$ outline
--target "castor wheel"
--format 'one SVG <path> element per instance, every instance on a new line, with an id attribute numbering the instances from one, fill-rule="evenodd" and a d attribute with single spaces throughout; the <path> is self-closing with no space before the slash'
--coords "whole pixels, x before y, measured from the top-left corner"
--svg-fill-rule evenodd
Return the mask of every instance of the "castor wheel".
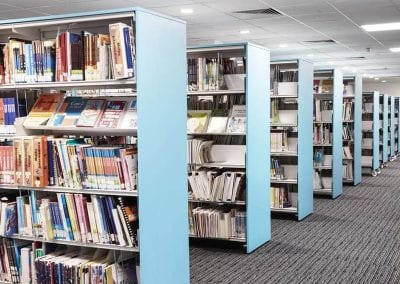
<path id="1" fill-rule="evenodd" d="M 387 162 L 385 163 L 384 164 L 385 169 L 387 166 L 388 168 L 388 163 Z"/>
<path id="2" fill-rule="evenodd" d="M 372 177 L 376 177 L 378 175 L 377 171 L 372 171 L 371 174 Z"/>
<path id="3" fill-rule="evenodd" d="M 384 164 L 381 164 L 380 167 L 382 170 L 384 168 Z"/>
<path id="4" fill-rule="evenodd" d="M 376 171 L 377 174 L 379 175 L 381 173 L 381 169 L 378 168 Z"/>

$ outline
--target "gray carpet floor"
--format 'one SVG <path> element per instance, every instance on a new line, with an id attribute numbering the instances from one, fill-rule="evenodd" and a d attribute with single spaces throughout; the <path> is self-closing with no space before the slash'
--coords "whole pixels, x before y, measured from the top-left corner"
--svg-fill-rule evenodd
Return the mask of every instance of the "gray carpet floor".
<path id="1" fill-rule="evenodd" d="M 335 200 L 318 198 L 314 202 L 314 214 L 300 222 L 284 219 L 272 219 L 272 240 L 248 256 L 237 248 L 216 248 L 197 243 L 191 246 L 190 257 L 191 283 L 400 283 L 400 157 L 382 171 L 378 177 L 363 176 L 362 184 L 355 187 L 344 187 L 344 194 Z"/>

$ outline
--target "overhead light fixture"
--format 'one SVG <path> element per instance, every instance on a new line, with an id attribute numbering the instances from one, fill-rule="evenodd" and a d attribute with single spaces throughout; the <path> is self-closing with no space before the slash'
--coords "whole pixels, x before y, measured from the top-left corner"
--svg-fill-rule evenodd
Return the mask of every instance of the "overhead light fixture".
<path id="1" fill-rule="evenodd" d="M 250 32 L 250 30 L 242 30 L 241 29 L 240 34 L 249 34 Z"/>
<path id="2" fill-rule="evenodd" d="M 357 69 L 353 68 L 351 71 L 354 73 L 358 72 L 357 71 Z"/>
<path id="3" fill-rule="evenodd" d="M 381 31 L 385 31 L 400 30 L 400 22 L 395 22 L 393 23 L 374 24 L 366 25 L 361 25 L 361 27 L 365 30 L 369 32 Z"/>
<path id="4" fill-rule="evenodd" d="M 388 49 L 392 52 L 400 52 L 400 47 L 395 47 L 393 48 Z"/>
<path id="5" fill-rule="evenodd" d="M 362 74 L 363 77 L 368 77 L 370 75 L 366 74 Z"/>
<path id="6" fill-rule="evenodd" d="M 378 81 L 380 79 L 377 77 L 375 77 L 374 80 Z"/>
<path id="7" fill-rule="evenodd" d="M 194 10 L 191 8 L 181 8 L 180 11 L 182 14 L 187 14 L 185 15 L 192 14 L 193 14 Z"/>
<path id="8" fill-rule="evenodd" d="M 351 68 L 347 66 L 346 66 L 342 68 L 345 70 L 349 70 Z"/>
<path id="9" fill-rule="evenodd" d="M 314 54 L 310 53 L 312 54 L 308 54 L 307 57 L 314 57 Z"/>
<path id="10" fill-rule="evenodd" d="M 279 44 L 280 49 L 281 48 L 285 48 L 288 47 L 288 44 Z"/>
<path id="11" fill-rule="evenodd" d="M 333 65 L 333 62 L 332 61 L 328 61 L 327 64 L 329 65 Z"/>
<path id="12" fill-rule="evenodd" d="M 385 80 L 380 81 L 383 83 L 384 83 L 388 82 Z"/>
<path id="13" fill-rule="evenodd" d="M 373 75 L 369 75 L 370 80 L 371 79 L 375 77 Z"/>

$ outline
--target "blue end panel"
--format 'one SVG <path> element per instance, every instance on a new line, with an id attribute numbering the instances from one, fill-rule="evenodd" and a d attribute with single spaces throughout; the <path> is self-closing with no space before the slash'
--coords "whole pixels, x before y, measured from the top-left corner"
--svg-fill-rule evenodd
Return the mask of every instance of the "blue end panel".
<path id="1" fill-rule="evenodd" d="M 361 183 L 362 179 L 362 169 L 361 165 L 362 147 L 362 76 L 356 74 L 355 79 L 355 85 L 354 92 L 355 96 L 354 103 L 354 132 L 353 136 L 354 140 L 354 144 L 353 163 L 354 169 L 353 171 L 354 185 Z"/>
<path id="2" fill-rule="evenodd" d="M 138 133 L 138 185 L 139 189 L 140 247 L 140 276 L 142 284 L 165 283 L 189 283 L 188 196 L 187 174 L 186 97 L 186 23 L 159 16 L 143 11 L 137 11 L 136 16 L 137 75 Z"/>
<path id="3" fill-rule="evenodd" d="M 247 252 L 249 253 L 271 239 L 271 233 L 270 194 L 269 195 L 270 181 L 270 94 L 270 85 L 269 81 L 270 75 L 270 60 L 269 51 L 262 47 L 259 47 L 251 44 L 247 44 L 246 55 L 247 61 L 246 94 L 247 116 L 247 131 L 246 142 L 247 146 L 246 159 L 247 191 Z"/>
<path id="4" fill-rule="evenodd" d="M 396 111 L 398 116 L 397 119 L 397 124 L 398 122 L 397 129 L 397 138 L 398 140 L 397 147 L 396 151 L 399 152 L 400 152 L 400 98 L 396 98 L 396 102 L 397 106 Z"/>
<path id="5" fill-rule="evenodd" d="M 395 119 L 395 98 L 394 96 L 390 96 L 390 137 L 390 156 L 395 156 L 395 123 L 394 125 Z"/>
<path id="6" fill-rule="evenodd" d="M 342 147 L 343 143 L 342 136 L 342 130 L 343 124 L 342 120 L 343 100 L 343 76 L 342 72 L 338 69 L 334 69 L 333 104 L 333 145 L 332 149 L 333 161 L 332 177 L 333 181 L 333 186 L 332 197 L 335 198 L 342 194 Z"/>
<path id="7" fill-rule="evenodd" d="M 388 156 L 389 152 L 388 145 L 388 103 L 388 95 L 384 94 L 383 97 L 383 142 L 383 161 L 384 163 L 388 161 Z"/>
<path id="8" fill-rule="evenodd" d="M 313 130 L 313 64 L 304 60 L 299 60 L 298 97 L 298 219 L 301 220 L 313 212 Z"/>
<path id="9" fill-rule="evenodd" d="M 380 112 L 380 97 L 379 92 L 375 91 L 374 90 L 373 97 L 373 170 L 377 170 L 379 168 L 380 164 L 380 144 L 379 146 L 380 140 L 379 138 L 380 134 L 380 118 L 379 120 Z"/>

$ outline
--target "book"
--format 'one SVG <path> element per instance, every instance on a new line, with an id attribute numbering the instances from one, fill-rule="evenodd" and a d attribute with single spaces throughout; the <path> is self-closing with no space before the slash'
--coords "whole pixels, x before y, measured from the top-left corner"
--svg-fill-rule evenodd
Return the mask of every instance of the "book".
<path id="1" fill-rule="evenodd" d="M 233 106 L 230 112 L 230 116 L 228 120 L 226 131 L 228 133 L 246 133 L 246 106 L 244 105 L 233 105 Z"/>
<path id="2" fill-rule="evenodd" d="M 132 77 L 134 76 L 134 40 L 133 31 L 132 27 L 126 24 L 122 23 L 114 23 L 109 25 L 109 29 L 111 46 L 111 51 L 113 63 L 113 73 L 115 79 L 120 79 Z"/>
<path id="3" fill-rule="evenodd" d="M 212 111 L 189 110 L 187 116 L 187 132 L 190 133 L 203 133 L 205 132 L 207 128 L 208 122 L 211 112 Z"/>
<path id="4" fill-rule="evenodd" d="M 122 100 L 118 99 L 119 100 L 109 100 L 107 101 L 103 112 L 97 124 L 97 127 L 106 128 L 117 128 L 123 115 L 125 110 L 126 105 L 130 102 L 126 100 Z"/>
<path id="5" fill-rule="evenodd" d="M 105 100 L 103 99 L 87 99 L 85 106 L 76 124 L 76 126 L 87 127 L 94 127 L 97 123 L 101 116 L 102 115 L 105 104 Z"/>
<path id="6" fill-rule="evenodd" d="M 134 98 L 129 101 L 120 125 L 120 128 L 125 129 L 137 129 L 137 102 L 136 98 Z"/>
<path id="7" fill-rule="evenodd" d="M 61 102 L 64 94 L 56 93 L 51 93 L 49 94 L 43 94 L 39 96 L 24 122 L 23 121 L 23 126 L 35 126 L 46 125 L 53 114 L 56 110 L 58 106 Z"/>
<path id="8" fill-rule="evenodd" d="M 228 120 L 229 110 L 223 109 L 219 110 L 213 110 L 210 117 L 207 129 L 207 133 L 222 133 L 226 131 L 226 127 Z"/>
<path id="9" fill-rule="evenodd" d="M 57 110 L 48 124 L 52 126 L 75 126 L 81 114 L 85 107 L 87 101 L 81 97 L 66 97 L 63 101 L 59 106 Z"/>

